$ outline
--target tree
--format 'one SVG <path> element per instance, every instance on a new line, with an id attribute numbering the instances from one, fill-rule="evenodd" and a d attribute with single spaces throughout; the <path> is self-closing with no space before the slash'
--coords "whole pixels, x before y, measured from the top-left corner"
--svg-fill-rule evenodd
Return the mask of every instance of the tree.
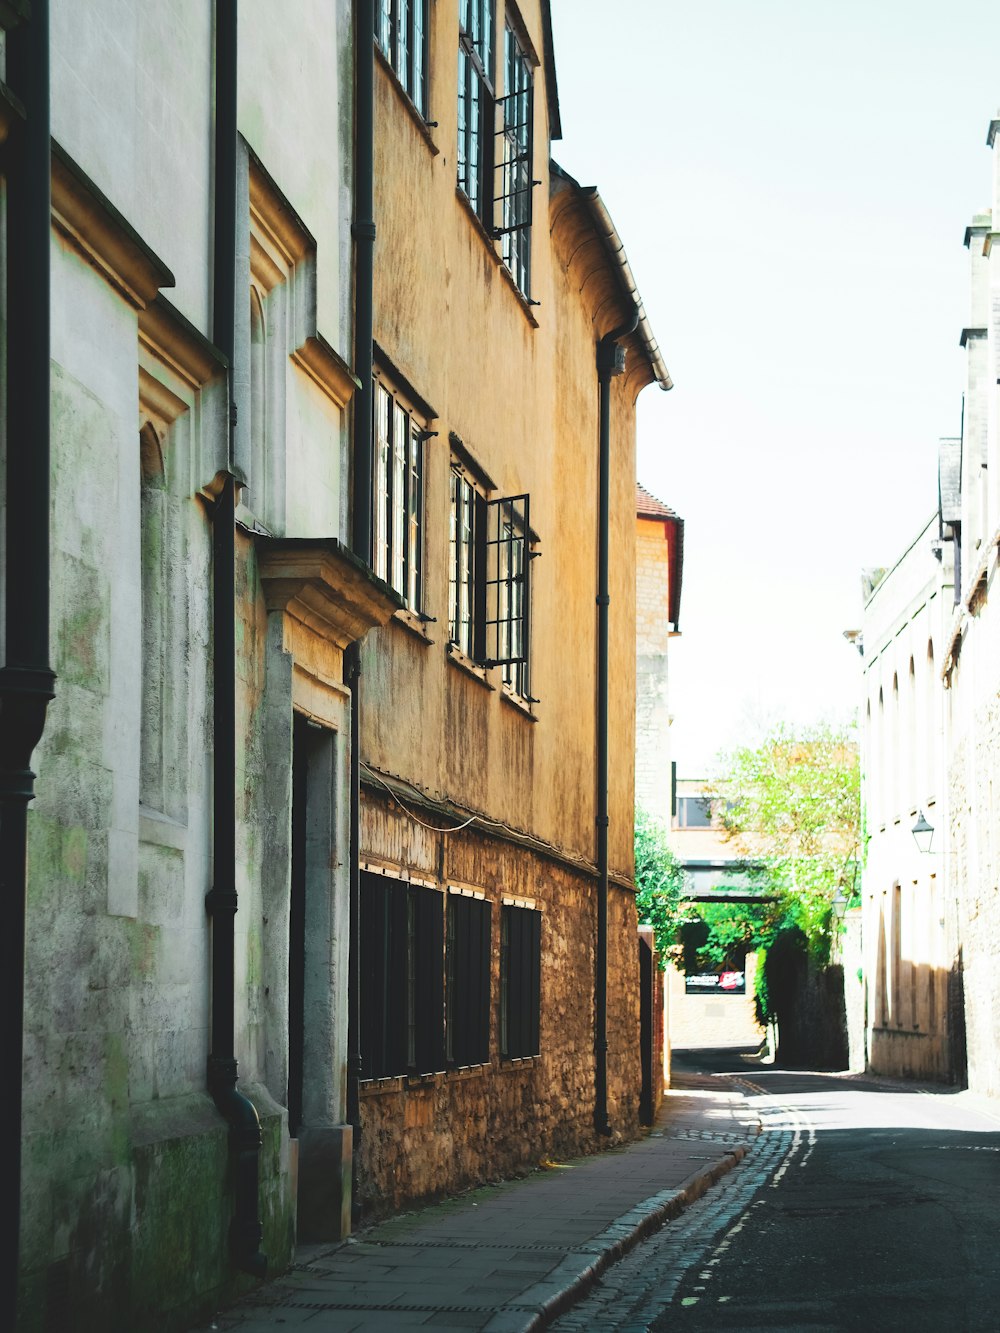
<path id="1" fill-rule="evenodd" d="M 828 955 L 833 901 L 841 893 L 850 900 L 856 890 L 860 850 L 860 782 L 858 750 L 852 729 L 821 724 L 796 730 L 782 723 L 757 744 L 738 748 L 724 758 L 714 789 L 718 819 L 741 854 L 749 878 L 776 898 L 780 916 L 801 929 L 819 962 Z"/>
<path id="2" fill-rule="evenodd" d="M 639 921 L 653 926 L 656 950 L 661 968 L 677 944 L 677 930 L 681 918 L 680 897 L 684 882 L 684 870 L 669 846 L 667 831 L 663 824 L 638 806 L 635 812 L 635 878 L 638 890 L 636 901 Z"/>

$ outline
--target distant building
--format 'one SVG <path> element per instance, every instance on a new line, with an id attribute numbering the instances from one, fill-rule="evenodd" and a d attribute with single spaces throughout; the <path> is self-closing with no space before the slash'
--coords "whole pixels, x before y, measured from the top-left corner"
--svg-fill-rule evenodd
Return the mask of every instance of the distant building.
<path id="1" fill-rule="evenodd" d="M 952 1077 L 959 1061 L 953 1015 L 958 945 L 953 886 L 948 884 L 947 861 L 940 851 L 949 836 L 945 741 L 945 696 L 939 673 L 954 608 L 951 543 L 941 541 L 938 515 L 924 526 L 893 567 L 866 575 L 862 634 L 865 696 L 862 743 L 863 796 L 868 843 L 862 871 L 862 926 L 865 990 L 865 1046 L 869 1069 L 885 1075 L 943 1080 Z M 933 852 L 923 852 L 913 835 L 918 822 L 934 828 Z M 845 969 L 845 998 L 851 1019 L 854 979 Z"/>
<path id="2" fill-rule="evenodd" d="M 637 538 L 636 549 L 636 803 L 669 828 L 672 809 L 671 717 L 668 693 L 669 682 L 668 655 L 670 640 L 680 634 L 680 608 L 683 574 L 684 520 L 637 482 L 636 487 Z"/>
<path id="3" fill-rule="evenodd" d="M 945 855 L 949 885 L 958 907 L 959 956 L 956 963 L 963 981 L 969 1086 L 976 1091 L 1000 1097 L 1000 1062 L 996 1059 L 1000 1032 L 1000 976 L 996 963 L 1000 945 L 1000 682 L 1000 578 L 997 571 L 1000 546 L 1000 288 L 1000 254 L 995 227 L 1000 214 L 1000 119 L 991 120 L 986 141 L 993 154 L 992 208 L 974 215 L 964 234 L 970 257 L 971 300 L 968 326 L 960 334 L 968 363 L 959 461 L 943 457 L 941 471 L 960 474 L 960 495 L 942 488 L 943 534 L 955 552 L 955 606 L 950 618 L 940 664 L 945 687 L 948 785 L 948 834 Z"/>
<path id="4" fill-rule="evenodd" d="M 762 1040 L 763 1030 L 757 1021 L 754 1002 L 754 980 L 758 955 L 752 952 L 733 962 L 741 964 L 714 974 L 686 977 L 682 969 L 670 967 L 667 973 L 669 1042 L 672 1049 L 757 1045 Z M 738 864 L 743 858 L 714 817 L 710 788 L 704 780 L 679 778 L 676 782 L 675 811 L 671 821 L 670 844 L 685 870 L 685 893 L 692 902 L 726 901 L 727 893 L 746 893 L 750 885 Z"/>

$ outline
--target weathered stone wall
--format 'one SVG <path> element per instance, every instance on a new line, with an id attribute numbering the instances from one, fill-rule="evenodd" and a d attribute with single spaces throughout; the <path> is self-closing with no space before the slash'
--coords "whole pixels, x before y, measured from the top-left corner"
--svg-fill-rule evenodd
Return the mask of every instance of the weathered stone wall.
<path id="1" fill-rule="evenodd" d="M 991 599 L 975 625 L 976 641 L 965 646 L 952 683 L 956 712 L 961 711 L 962 726 L 953 749 L 951 769 L 951 858 L 957 891 L 959 945 L 948 986 L 952 1024 L 957 1018 L 955 999 L 963 994 L 968 1084 L 976 1092 L 1000 1097 L 1000 1070 L 996 1059 L 997 1035 L 1000 1031 L 1000 982 L 997 977 L 996 960 L 1000 951 L 1000 843 L 995 834 L 997 815 L 994 792 L 1000 792 L 1000 710 L 996 692 L 1000 679 L 994 667 L 1000 635 L 1000 609 Z M 964 1034 L 956 1030 L 956 1045 Z"/>
<path id="2" fill-rule="evenodd" d="M 210 931 L 204 897 L 212 886 L 211 491 L 227 460 L 228 401 L 222 357 L 212 349 L 214 40 L 211 12 L 196 0 L 92 0 L 85 6 L 58 0 L 51 5 L 52 133 L 83 176 L 54 173 L 52 260 L 52 650 L 57 692 L 34 764 L 39 779 L 29 827 L 20 1329 L 177 1329 L 250 1284 L 232 1268 L 228 1240 L 232 1184 L 227 1128 L 205 1089 L 210 1017 Z M 293 667 L 279 635 L 273 652 L 250 537 L 239 552 L 237 806 L 236 1041 L 242 1087 L 262 1116 L 260 1206 L 271 1269 L 286 1266 L 293 1251 L 295 1177 L 286 1124 L 287 971 L 288 809 Z M 304 302 L 330 347 L 350 347 L 350 228 L 345 224 L 352 158 L 350 5 L 307 0 L 285 16 L 277 42 L 262 0 L 241 5 L 239 128 L 309 230 L 312 248 L 302 268 L 315 288 Z M 341 532 L 345 415 L 317 383 L 293 367 L 275 336 L 279 354 L 268 447 L 300 495 L 282 510 L 306 537 Z M 249 373 L 239 335 L 234 373 L 238 399 Z M 343 697 L 322 718 L 345 731 Z M 243 193 L 239 231 L 249 249 L 249 200 Z M 340 761 L 337 797 L 346 810 L 346 765 Z M 237 322 L 248 318 L 246 292 L 237 292 Z"/>
<path id="3" fill-rule="evenodd" d="M 634 894 L 613 886 L 609 894 L 608 1105 L 613 1137 L 597 1139 L 594 1132 L 594 1002 L 595 878 L 523 847 L 470 830 L 447 838 L 439 849 L 442 881 L 482 887 L 492 902 L 490 1063 L 418 1079 L 394 1078 L 362 1083 L 360 1190 L 366 1214 L 376 1215 L 478 1183 L 524 1173 L 545 1157 L 563 1158 L 632 1138 L 638 1130 L 640 1080 L 638 944 Z M 542 912 L 542 940 L 540 1055 L 532 1059 L 509 1062 L 499 1058 L 500 899 L 504 893 L 533 898 Z M 376 827 L 378 798 L 366 793 L 366 829 Z M 405 826 L 406 817 L 398 813 L 388 821 Z M 411 865 L 413 873 L 425 874 L 428 868 Z"/>

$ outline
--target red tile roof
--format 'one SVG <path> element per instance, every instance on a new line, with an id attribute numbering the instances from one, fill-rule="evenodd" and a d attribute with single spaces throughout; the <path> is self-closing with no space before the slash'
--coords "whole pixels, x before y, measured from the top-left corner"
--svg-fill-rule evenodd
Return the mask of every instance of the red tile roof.
<path id="1" fill-rule="evenodd" d="M 636 487 L 636 506 L 637 514 L 642 516 L 677 519 L 677 514 L 667 505 L 658 499 L 637 482 Z"/>

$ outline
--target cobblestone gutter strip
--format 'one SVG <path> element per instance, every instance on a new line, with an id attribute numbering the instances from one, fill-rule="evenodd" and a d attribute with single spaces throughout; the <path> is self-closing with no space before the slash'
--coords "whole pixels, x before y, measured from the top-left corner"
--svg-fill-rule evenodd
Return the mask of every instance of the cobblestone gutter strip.
<path id="1" fill-rule="evenodd" d="M 752 1145 L 743 1144 L 735 1147 L 716 1162 L 695 1172 L 679 1188 L 662 1191 L 648 1198 L 621 1216 L 594 1239 L 567 1256 L 545 1279 L 523 1293 L 485 1326 L 484 1333 L 538 1333 L 584 1297 L 602 1274 L 638 1244 L 682 1212 L 743 1160 Z"/>

